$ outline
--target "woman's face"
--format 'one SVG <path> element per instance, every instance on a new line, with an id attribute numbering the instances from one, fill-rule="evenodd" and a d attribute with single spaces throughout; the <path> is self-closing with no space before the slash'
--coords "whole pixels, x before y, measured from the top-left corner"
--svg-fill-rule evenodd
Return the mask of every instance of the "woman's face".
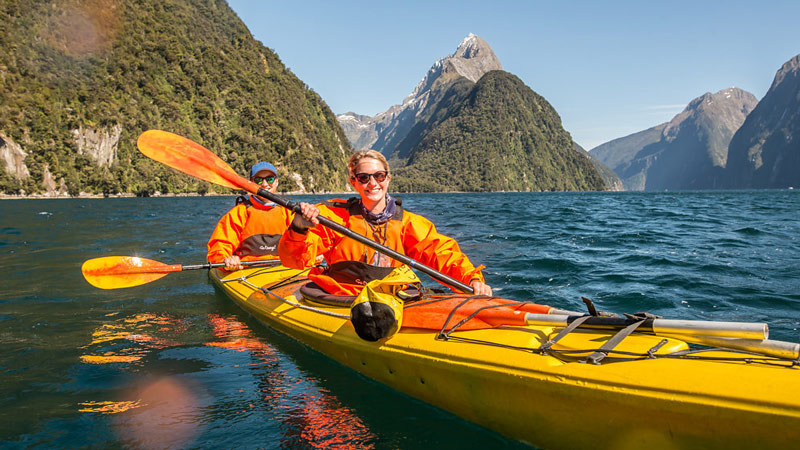
<path id="1" fill-rule="evenodd" d="M 353 186 L 360 195 L 363 205 L 369 210 L 373 212 L 381 212 L 385 207 L 385 200 L 391 176 L 378 159 L 369 158 L 363 158 L 355 168 L 350 181 Z M 376 181 L 376 172 L 379 178 L 384 174 L 386 178 L 382 181 Z M 357 179 L 359 177 L 363 179 L 368 175 L 372 175 L 363 183 Z"/>

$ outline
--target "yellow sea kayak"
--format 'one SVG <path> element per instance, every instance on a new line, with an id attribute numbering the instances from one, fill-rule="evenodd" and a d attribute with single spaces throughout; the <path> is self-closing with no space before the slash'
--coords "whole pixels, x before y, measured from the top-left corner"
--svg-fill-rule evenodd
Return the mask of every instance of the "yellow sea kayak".
<path id="1" fill-rule="evenodd" d="M 564 326 L 550 325 L 503 326 L 498 328 L 453 331 L 444 336 L 437 330 L 403 328 L 388 339 L 370 343 L 358 337 L 349 321 L 349 307 L 325 305 L 304 296 L 300 289 L 308 281 L 302 272 L 281 267 L 247 269 L 232 273 L 212 269 L 210 278 L 235 302 L 266 325 L 379 382 L 504 435 L 544 449 L 791 449 L 800 444 L 800 368 L 790 360 L 719 349 L 696 351 L 679 339 L 636 333 L 625 336 L 598 365 L 585 362 L 616 335 L 616 331 L 577 329 L 559 338 L 550 348 L 541 347 L 563 332 Z"/>

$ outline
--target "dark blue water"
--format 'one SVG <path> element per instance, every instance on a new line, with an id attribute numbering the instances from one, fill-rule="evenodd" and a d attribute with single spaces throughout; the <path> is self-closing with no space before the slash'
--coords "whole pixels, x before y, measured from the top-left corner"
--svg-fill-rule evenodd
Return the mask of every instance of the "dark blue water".
<path id="1" fill-rule="evenodd" d="M 303 448 L 444 449 L 523 446 L 372 382 L 255 322 L 212 288 L 203 271 L 176 273 L 144 286 L 114 291 L 97 290 L 84 281 L 79 270 L 84 260 L 101 256 L 135 255 L 169 263 L 192 264 L 204 261 L 206 241 L 217 219 L 232 205 L 232 197 L 186 198 L 0 201 L 0 443 L 3 448 Z M 684 193 L 557 193 L 405 195 L 405 207 L 433 219 L 440 231 L 455 237 L 475 262 L 486 265 L 487 281 L 504 297 L 529 300 L 582 311 L 581 295 L 592 298 L 601 309 L 616 312 L 648 311 L 671 318 L 766 321 L 774 338 L 796 341 L 800 324 L 800 191 L 744 191 Z"/>

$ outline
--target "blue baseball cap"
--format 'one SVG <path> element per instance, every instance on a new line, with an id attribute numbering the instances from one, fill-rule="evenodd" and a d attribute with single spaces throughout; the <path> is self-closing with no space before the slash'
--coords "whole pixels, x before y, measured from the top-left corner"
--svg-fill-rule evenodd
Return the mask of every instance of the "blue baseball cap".
<path id="1" fill-rule="evenodd" d="M 273 164 L 266 162 L 262 161 L 257 163 L 258 164 L 253 165 L 250 171 L 250 178 L 252 179 L 258 173 L 263 170 L 268 170 L 272 172 L 277 176 L 277 170 Z"/>

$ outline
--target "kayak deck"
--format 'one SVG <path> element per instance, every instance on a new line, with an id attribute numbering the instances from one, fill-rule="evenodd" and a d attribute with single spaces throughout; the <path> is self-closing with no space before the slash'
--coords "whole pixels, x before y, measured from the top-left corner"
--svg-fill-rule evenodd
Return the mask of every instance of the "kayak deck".
<path id="1" fill-rule="evenodd" d="M 789 362 L 719 349 L 687 354 L 689 346 L 683 341 L 635 333 L 625 338 L 600 364 L 579 363 L 614 336 L 613 332 L 576 330 L 559 341 L 547 355 L 537 350 L 561 331 L 550 326 L 526 326 L 456 331 L 443 338 L 437 330 L 403 329 L 387 340 L 370 343 L 359 338 L 348 320 L 348 307 L 324 306 L 304 300 L 298 289 L 307 281 L 300 271 L 277 267 L 249 269 L 229 274 L 218 270 L 211 271 L 211 279 L 233 300 L 261 322 L 379 382 L 510 437 L 544 448 L 792 448 L 800 439 L 800 369 Z"/>

